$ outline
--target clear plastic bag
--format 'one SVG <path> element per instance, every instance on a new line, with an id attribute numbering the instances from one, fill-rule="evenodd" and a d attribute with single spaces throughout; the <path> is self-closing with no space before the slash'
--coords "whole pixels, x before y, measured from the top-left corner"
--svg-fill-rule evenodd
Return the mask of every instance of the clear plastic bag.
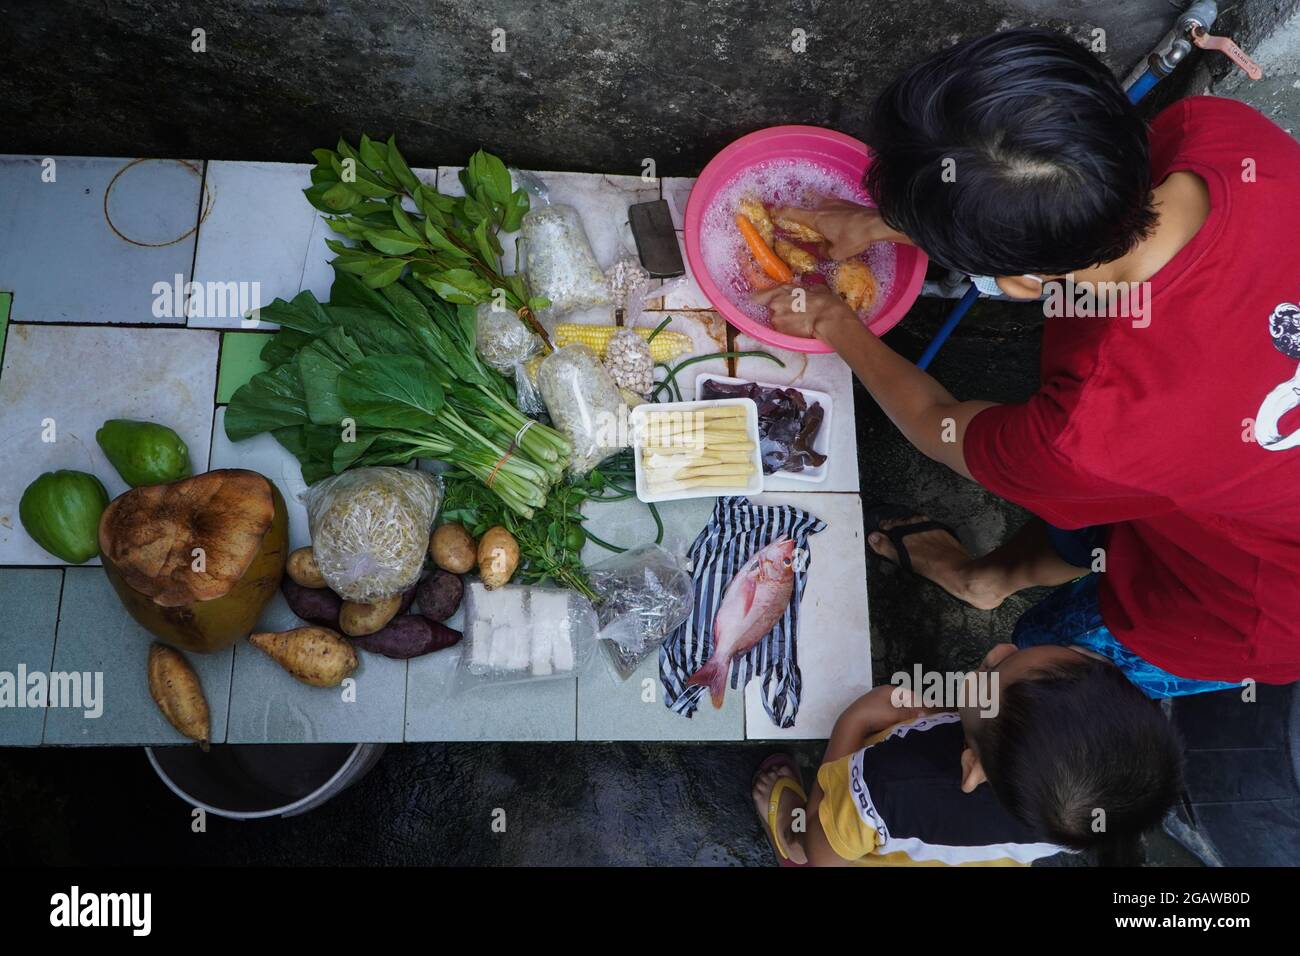
<path id="1" fill-rule="evenodd" d="M 592 251 L 589 240 L 576 209 L 565 204 L 547 204 L 534 208 L 523 217 L 521 227 L 526 263 L 527 282 L 532 295 L 546 297 L 551 303 L 542 313 L 545 321 L 552 322 L 570 312 L 611 305 L 612 301 L 606 279 Z"/>
<path id="2" fill-rule="evenodd" d="M 659 545 L 647 544 L 614 556 L 588 569 L 589 582 L 602 599 L 597 608 L 599 626 L 598 637 L 614 676 L 625 681 L 648 656 L 657 652 L 664 639 L 689 617 L 693 598 L 692 579 L 679 558 Z"/>
<path id="3" fill-rule="evenodd" d="M 543 344 L 539 336 L 533 332 L 511 311 L 498 308 L 491 301 L 478 305 L 476 312 L 476 349 L 483 360 L 502 375 L 512 376 L 516 386 L 516 406 L 527 415 L 536 416 L 544 413 L 545 408 L 540 395 L 526 370 L 526 361 L 542 351 Z"/>
<path id="4" fill-rule="evenodd" d="M 391 467 L 370 467 L 348 471 L 311 486 L 304 495 L 314 557 L 329 587 L 347 601 L 370 603 L 406 591 L 418 582 L 428 547 L 430 530 L 442 500 L 442 480 L 424 471 Z"/>
<path id="5" fill-rule="evenodd" d="M 566 436 L 572 447 L 569 465 L 570 472 L 576 476 L 584 475 L 602 461 L 625 447 L 627 408 L 617 386 L 597 355 L 585 345 L 574 343 L 555 350 L 541 362 L 538 371 L 538 387 L 553 424 Z"/>
<path id="6" fill-rule="evenodd" d="M 591 603 L 575 592 L 566 589 L 534 586 L 508 585 L 490 590 L 478 581 L 467 585 L 463 605 L 463 640 L 456 681 L 457 689 L 472 689 L 478 686 L 574 678 L 586 666 L 595 642 L 597 619 Z"/>

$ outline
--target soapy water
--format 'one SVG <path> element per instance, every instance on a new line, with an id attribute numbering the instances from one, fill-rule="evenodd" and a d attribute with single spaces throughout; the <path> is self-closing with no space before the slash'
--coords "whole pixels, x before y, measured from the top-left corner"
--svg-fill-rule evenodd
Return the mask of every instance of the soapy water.
<path id="1" fill-rule="evenodd" d="M 861 184 L 848 179 L 843 172 L 825 167 L 810 160 L 766 160 L 742 171 L 716 192 L 700 221 L 700 249 L 708 273 L 730 303 L 750 318 L 764 325 L 770 324 L 768 308 L 751 300 L 752 288 L 743 268 L 752 258 L 735 222 L 740 200 L 754 197 L 767 206 L 798 206 L 811 208 L 828 198 L 838 198 L 873 206 Z M 856 258 L 868 265 L 877 280 L 878 292 L 871 306 L 858 314 L 868 323 L 889 296 L 895 272 L 896 249 L 892 243 L 880 242 L 872 245 Z M 818 271 L 824 275 L 831 263 L 826 260 L 819 262 Z"/>

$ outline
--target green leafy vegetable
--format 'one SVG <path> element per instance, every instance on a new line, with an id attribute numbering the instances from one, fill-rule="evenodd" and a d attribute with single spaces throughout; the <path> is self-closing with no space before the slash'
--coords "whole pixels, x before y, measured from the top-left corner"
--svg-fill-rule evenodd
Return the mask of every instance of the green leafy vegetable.
<path id="1" fill-rule="evenodd" d="M 449 303 L 473 305 L 491 300 L 495 290 L 502 290 L 507 304 L 549 345 L 549 337 L 534 314 L 548 303 L 543 299 L 529 297 L 520 276 L 504 276 L 498 231 L 517 231 L 530 204 L 527 191 L 512 188 L 511 174 L 501 159 L 480 149 L 459 173 L 465 196 L 450 197 L 419 181 L 402 156 L 393 137 L 384 143 L 363 135 L 356 149 L 341 138 L 335 150 L 313 150 L 316 162 L 305 197 L 325 215 L 332 231 L 357 245 L 350 246 L 339 240 L 327 240 L 336 270 L 358 275 L 371 290 L 389 288 L 407 273 Z"/>
<path id="2" fill-rule="evenodd" d="M 524 517 L 543 507 L 569 456 L 568 442 L 557 432 L 525 417 L 515 406 L 512 384 L 481 362 L 475 350 L 473 309 L 449 304 L 410 278 L 376 290 L 354 275 L 337 269 L 330 303 L 321 304 L 307 291 L 290 301 L 276 300 L 264 310 L 284 326 L 263 348 L 263 360 L 278 363 L 236 391 L 227 410 L 224 427 L 233 441 L 268 431 L 301 462 L 304 480 L 311 483 L 350 467 L 402 463 L 416 457 L 447 460 L 483 484 L 502 506 Z"/>

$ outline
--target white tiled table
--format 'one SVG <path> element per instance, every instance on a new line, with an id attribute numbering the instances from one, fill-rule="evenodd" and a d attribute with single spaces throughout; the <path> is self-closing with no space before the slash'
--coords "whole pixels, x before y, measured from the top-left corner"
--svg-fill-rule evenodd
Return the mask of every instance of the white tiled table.
<path id="1" fill-rule="evenodd" d="M 195 161 L 72 157 L 0 156 L 0 289 L 16 292 L 13 319 L 25 322 L 123 323 L 184 325 L 183 315 L 155 315 L 155 283 L 188 282 L 195 246 L 195 227 L 199 218 L 203 164 Z"/>
<path id="2" fill-rule="evenodd" d="M 301 196 L 309 167 L 304 164 L 207 163 L 207 190 L 199 188 L 203 164 L 139 163 L 124 172 L 111 195 L 115 224 L 148 239 L 198 223 L 202 191 L 206 213 L 196 233 L 159 249 L 127 243 L 101 228 L 103 191 L 128 160 L 58 159 L 58 188 L 44 193 L 27 181 L 40 171 L 39 158 L 0 158 L 0 289 L 16 292 L 0 380 L 0 580 L 0 671 L 58 669 L 103 674 L 105 714 L 94 719 L 69 709 L 0 711 L 0 744 L 179 744 L 148 696 L 144 663 L 151 638 L 126 615 L 97 566 L 65 568 L 28 539 L 17 521 L 17 498 L 36 473 L 63 466 L 92 471 L 114 496 L 126 489 L 94 443 L 94 430 L 110 416 L 156 420 L 175 427 L 189 445 L 194 468 L 239 467 L 260 471 L 279 486 L 289 510 L 291 547 L 309 543 L 298 463 L 268 434 L 235 444 L 224 436 L 224 408 L 213 409 L 221 329 L 240 329 L 239 317 L 193 319 L 189 328 L 149 329 L 147 323 L 181 325 L 183 318 L 156 319 L 139 288 L 180 275 L 202 282 L 259 282 L 262 305 L 308 288 L 325 300 L 332 277 L 324 222 Z M 577 679 L 465 690 L 456 679 L 457 649 L 406 662 L 365 654 L 351 690 L 306 688 L 246 642 L 217 655 L 191 655 L 211 705 L 215 742 L 491 740 L 723 740 L 824 737 L 841 708 L 870 684 L 870 655 L 851 375 L 837 359 L 779 352 L 787 368 L 755 360 L 698 362 L 680 376 L 683 395 L 691 398 L 697 375 L 729 373 L 778 384 L 806 384 L 831 393 L 835 401 L 831 474 L 822 485 L 771 479 L 760 502 L 791 502 L 827 520 L 828 529 L 811 539 L 812 572 L 804 598 L 799 647 L 804 689 L 796 727 L 779 732 L 762 711 L 756 687 L 727 695 L 722 710 L 705 707 L 689 720 L 664 708 L 656 655 L 626 682 L 615 681 L 600 651 Z M 692 181 L 542 172 L 553 200 L 577 207 L 603 268 L 631 246 L 625 206 L 670 195 L 678 228 Z M 725 324 L 690 283 L 651 305 L 643 325 L 670 318 L 669 328 L 689 335 L 697 352 L 724 350 L 729 342 Z M 624 545 L 653 540 L 654 525 L 644 505 L 628 501 L 589 506 L 589 528 L 602 538 Z M 666 544 L 682 553 L 706 522 L 714 499 L 661 504 Z M 278 595 L 263 614 L 258 629 L 281 629 L 297 622 Z M 415 170 L 422 180 L 458 192 L 455 168 Z M 51 229 L 60 233 L 38 262 L 23 248 Z M 52 445 L 38 441 L 45 418 L 54 418 L 58 438 Z M 591 563 L 609 555 L 590 542 L 583 557 Z M 580 321 L 609 321 L 604 312 L 580 317 Z M 735 349 L 757 347 L 738 335 Z M 47 262 L 54 247 L 67 262 Z M 509 263 L 515 245 L 503 236 Z"/>

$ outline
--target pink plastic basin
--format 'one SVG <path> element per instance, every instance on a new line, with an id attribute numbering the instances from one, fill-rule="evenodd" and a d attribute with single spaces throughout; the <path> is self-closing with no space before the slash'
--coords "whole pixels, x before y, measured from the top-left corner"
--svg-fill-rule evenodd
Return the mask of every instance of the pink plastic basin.
<path id="1" fill-rule="evenodd" d="M 700 246 L 701 222 L 716 194 L 749 168 L 768 161 L 805 160 L 841 176 L 851 187 L 858 188 L 871 160 L 866 145 L 842 133 L 814 126 L 786 125 L 753 132 L 731 143 L 710 161 L 697 180 L 688 199 L 684 224 L 685 249 L 692 275 L 712 305 L 732 325 L 756 339 L 776 347 L 807 353 L 826 353 L 832 350 L 818 340 L 786 335 L 747 316 L 732 303 L 708 272 Z M 919 294 L 927 266 L 927 256 L 914 246 L 897 245 L 894 277 L 889 292 L 867 325 L 877 336 L 899 323 Z"/>

